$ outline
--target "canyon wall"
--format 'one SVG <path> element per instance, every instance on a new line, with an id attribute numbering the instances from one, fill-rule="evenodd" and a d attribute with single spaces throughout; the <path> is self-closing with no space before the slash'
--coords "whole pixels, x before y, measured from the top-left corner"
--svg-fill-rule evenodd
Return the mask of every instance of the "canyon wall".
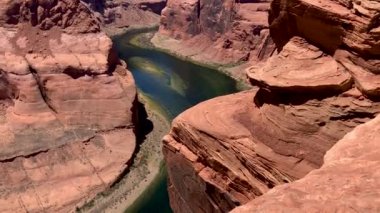
<path id="1" fill-rule="evenodd" d="M 166 6 L 166 0 L 81 0 L 86 3 L 92 11 L 94 11 L 98 19 L 104 26 L 107 29 L 113 30 L 119 28 L 123 28 L 133 26 L 140 26 L 144 27 L 157 24 L 159 23 L 161 11 Z"/>
<path id="2" fill-rule="evenodd" d="M 168 0 L 165 8 L 162 12 L 160 29 L 153 40 L 153 43 L 162 48 L 171 50 L 181 55 L 185 55 L 197 61 L 227 65 L 236 64 L 249 61 L 259 61 L 267 58 L 274 52 L 274 45 L 269 35 L 268 14 L 270 0 L 264 0 L 239 1 L 231 0 L 188 0 L 182 1 Z"/>
<path id="3" fill-rule="evenodd" d="M 267 209 L 274 200 L 282 199 L 280 204 L 299 211 L 307 207 L 323 206 L 327 202 L 320 200 L 320 193 L 334 191 L 332 198 L 341 192 L 349 199 L 348 191 L 353 188 L 361 197 L 360 201 L 350 203 L 355 210 L 378 210 L 378 203 L 369 201 L 377 198 L 378 192 L 367 194 L 368 188 L 365 181 L 376 181 L 376 173 L 369 172 L 377 167 L 365 168 L 367 164 L 374 165 L 380 161 L 372 155 L 360 155 L 375 146 L 378 120 L 372 121 L 347 136 L 335 147 L 336 143 L 357 126 L 373 119 L 380 113 L 379 90 L 380 83 L 379 48 L 379 2 L 366 0 L 348 2 L 336 0 L 321 1 L 291 0 L 273 0 L 268 18 L 270 34 L 277 50 L 264 62 L 252 66 L 246 70 L 251 83 L 255 86 L 252 90 L 207 101 L 183 113 L 174 120 L 172 130 L 164 139 L 164 152 L 169 174 L 169 190 L 171 205 L 175 212 L 227 212 L 238 206 L 253 200 L 245 209 L 249 212 L 257 207 L 261 210 L 276 211 L 281 209 L 275 207 Z M 359 146 L 354 155 L 347 162 L 337 163 L 332 156 L 344 156 L 345 149 L 339 144 L 347 144 L 348 139 Z M 309 183 L 319 177 L 321 181 L 327 178 L 332 185 L 352 178 L 348 189 L 339 187 L 342 183 L 329 187 Z M 373 125 L 375 133 L 367 136 L 373 141 L 351 139 L 353 135 L 360 136 Z M 178 36 L 182 37 L 196 35 L 199 28 L 182 25 L 189 29 L 198 29 Z M 362 171 L 368 176 L 361 178 L 353 171 Z M 296 183 L 277 188 L 277 186 L 298 180 Z M 191 3 L 182 8 L 188 13 Z M 306 203 L 318 201 L 316 205 L 311 206 Z M 345 205 L 346 200 L 334 206 Z M 310 172 L 321 167 L 325 161 L 325 166 L 314 172 Z M 163 25 L 160 33 L 168 26 Z M 333 147 L 330 154 L 324 154 Z M 349 164 L 357 159 L 359 163 Z M 348 176 L 341 179 L 341 173 Z M 301 198 L 309 194 L 311 198 Z M 169 30 L 165 30 L 169 33 L 176 33 Z M 266 195 L 271 188 L 275 188 Z"/>
<path id="4" fill-rule="evenodd" d="M 380 193 L 380 167 L 379 160 L 380 115 L 376 118 L 355 128 L 326 153 L 323 166 L 319 169 L 311 172 L 302 179 L 289 184 L 276 187 L 263 196 L 252 201 L 246 205 L 239 207 L 232 211 L 234 213 L 275 212 L 380 212 L 380 203 L 379 199 Z"/>
<path id="5" fill-rule="evenodd" d="M 92 12 L 78 0 L 39 1 L 31 0 L 0 0 L 0 100 L 0 201 L 0 212 L 70 212 L 98 193 L 107 189 L 126 169 L 135 149 L 136 143 L 135 131 L 136 123 L 136 90 L 133 77 L 113 51 L 111 39 L 102 32 Z"/>

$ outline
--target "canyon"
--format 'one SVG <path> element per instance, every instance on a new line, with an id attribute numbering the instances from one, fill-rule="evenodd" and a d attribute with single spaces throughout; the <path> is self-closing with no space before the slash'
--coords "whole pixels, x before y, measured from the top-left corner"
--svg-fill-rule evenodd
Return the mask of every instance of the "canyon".
<path id="1" fill-rule="evenodd" d="M 0 170 L 2 175 L 0 179 L 0 212 L 72 212 L 99 193 L 109 188 L 123 173 L 128 167 L 136 146 L 136 138 L 135 133 L 138 128 L 137 111 L 137 95 L 134 81 L 124 62 L 117 58 L 111 39 L 101 31 L 99 23 L 92 12 L 78 0 L 40 1 L 18 0 L 1 0 L 0 5 L 0 81 Z"/>
<path id="2" fill-rule="evenodd" d="M 379 210 L 377 183 L 378 175 L 376 169 L 380 159 L 376 156 L 380 106 L 380 82 L 379 67 L 380 59 L 379 26 L 380 3 L 372 0 L 351 1 L 329 0 L 323 1 L 303 0 L 237 1 L 192 0 L 180 1 L 169 0 L 162 13 L 160 29 L 152 41 L 156 46 L 197 61 L 228 65 L 246 61 L 245 74 L 253 88 L 247 91 L 206 101 L 184 112 L 174 120 L 170 133 L 163 139 L 165 160 L 168 166 L 170 203 L 174 212 L 228 212 L 241 205 L 233 212 L 302 212 L 307 209 L 316 212 L 327 209 L 375 212 Z M 241 78 L 242 73 L 229 73 Z"/>
<path id="3" fill-rule="evenodd" d="M 124 211 L 133 201 L 126 194 L 150 189 L 141 170 L 153 180 L 155 176 L 167 177 L 170 208 L 166 198 L 160 198 L 162 211 L 187 213 L 200 212 L 319 212 L 328 210 L 350 212 L 380 212 L 379 191 L 380 77 L 380 3 L 376 0 L 166 0 L 0 0 L 0 138 L 0 212 L 82 212 Z M 124 34 L 111 40 L 109 36 L 140 29 L 149 30 L 159 25 L 157 33 L 138 34 Z M 238 87 L 233 79 L 214 71 L 218 69 L 247 85 L 248 89 L 234 94 Z M 160 143 L 155 143 L 167 132 L 168 126 L 165 115 L 170 119 L 176 116 L 170 130 Z M 139 101 L 138 94 L 153 109 L 147 112 Z M 209 68 L 176 59 L 173 55 Z M 144 211 L 157 210 L 156 202 Z M 147 48 L 138 47 L 140 41 L 146 42 Z M 162 150 L 166 166 L 161 166 Z M 168 195 L 164 189 L 162 194 L 152 196 L 160 197 Z M 152 121 L 145 123 L 146 116 L 151 116 Z M 160 176 L 150 173 L 159 170 Z M 226 95 L 207 100 L 218 95 Z"/>

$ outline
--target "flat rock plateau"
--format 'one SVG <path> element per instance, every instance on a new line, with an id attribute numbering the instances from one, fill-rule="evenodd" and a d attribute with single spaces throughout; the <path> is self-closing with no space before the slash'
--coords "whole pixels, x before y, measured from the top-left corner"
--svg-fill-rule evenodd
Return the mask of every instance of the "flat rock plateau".
<path id="1" fill-rule="evenodd" d="M 117 58 L 110 38 L 100 31 L 99 22 L 88 8 L 78 0 L 0 0 L 0 81 L 0 174 L 0 212 L 70 212 L 113 184 L 127 168 L 134 152 L 136 144 L 135 130 L 137 126 L 136 114 L 137 110 L 136 104 L 137 100 L 135 84 L 132 76 L 125 64 Z"/>
<path id="2" fill-rule="evenodd" d="M 253 89 L 235 94 L 216 98 L 200 104 L 184 112 L 174 120 L 171 131 L 164 139 L 164 152 L 169 174 L 169 190 L 171 206 L 175 212 L 228 212 L 241 205 L 234 212 L 327 212 L 331 211 L 354 212 L 378 212 L 380 208 L 379 171 L 380 157 L 376 155 L 379 149 L 380 77 L 380 2 L 372 0 L 358 0 L 352 1 L 330 0 L 319 1 L 308 0 L 238 1 L 191 0 L 179 1 L 169 0 L 162 13 L 160 30 L 152 40 L 157 45 L 163 44 L 180 54 L 204 61 L 230 63 L 245 61 L 251 65 L 244 71 Z"/>

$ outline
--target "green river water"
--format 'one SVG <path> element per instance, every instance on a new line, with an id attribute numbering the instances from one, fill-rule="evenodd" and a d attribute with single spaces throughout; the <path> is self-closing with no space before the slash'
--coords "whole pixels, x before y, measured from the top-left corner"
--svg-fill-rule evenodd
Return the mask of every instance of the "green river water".
<path id="1" fill-rule="evenodd" d="M 161 51 L 156 50 L 149 48 L 143 48 L 132 45 L 130 40 L 140 32 L 131 32 L 123 35 L 114 37 L 114 42 L 120 57 L 128 63 L 128 69 L 132 72 L 139 90 L 150 97 L 153 101 L 165 110 L 169 121 L 173 119 L 182 112 L 200 102 L 219 96 L 233 93 L 238 91 L 236 81 L 218 71 L 196 65 L 186 61 L 179 59 Z M 127 213 L 168 213 L 172 212 L 169 205 L 169 200 L 167 190 L 167 175 L 164 163 L 162 163 L 159 174 L 153 182 L 145 191 L 133 205 L 126 210 Z"/>

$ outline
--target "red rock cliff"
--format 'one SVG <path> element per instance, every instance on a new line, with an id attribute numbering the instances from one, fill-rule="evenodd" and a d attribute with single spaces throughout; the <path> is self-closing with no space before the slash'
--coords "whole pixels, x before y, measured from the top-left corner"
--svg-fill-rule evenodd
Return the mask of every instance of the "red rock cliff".
<path id="1" fill-rule="evenodd" d="M 84 2 L 94 11 L 98 18 L 103 24 L 107 30 L 115 31 L 115 29 L 133 26 L 134 27 L 145 27 L 158 24 L 160 19 L 160 15 L 162 10 L 165 6 L 167 0 L 81 0 Z"/>
<path id="2" fill-rule="evenodd" d="M 300 180 L 274 188 L 261 197 L 254 200 L 247 204 L 232 211 L 233 213 L 274 212 L 322 212 L 326 211 L 343 212 L 376 212 L 380 211 L 380 202 L 378 198 L 380 195 L 379 187 L 380 181 L 379 147 L 380 127 L 380 116 L 368 122 L 357 127 L 348 134 L 326 153 L 323 166 L 319 169 L 311 172 L 306 176 Z"/>
<path id="3" fill-rule="evenodd" d="M 168 0 L 166 8 L 162 12 L 160 29 L 154 40 L 157 45 L 161 47 L 177 51 L 179 54 L 188 56 L 200 61 L 209 63 L 228 64 L 234 64 L 251 60 L 261 60 L 266 58 L 273 53 L 274 47 L 272 40 L 269 36 L 268 19 L 269 0 L 256 1 L 214 0 L 188 0 L 182 1 Z M 179 42 L 180 46 L 175 45 Z"/>
<path id="4" fill-rule="evenodd" d="M 277 49 L 264 65 L 253 66 L 246 71 L 256 89 L 207 101 L 185 112 L 175 119 L 171 132 L 164 139 L 164 151 L 169 171 L 171 206 L 175 212 L 227 212 L 239 205 L 244 204 L 266 193 L 272 188 L 302 178 L 310 172 L 322 166 L 325 153 L 349 132 L 357 126 L 373 119 L 380 112 L 379 93 L 379 59 L 378 28 L 379 6 L 377 1 L 358 1 L 347 3 L 343 1 L 276 0 L 272 3 L 269 18 L 269 28 Z M 305 187 L 305 194 L 296 193 L 298 205 L 292 203 L 294 209 L 302 209 L 302 196 L 312 191 L 315 183 L 310 189 L 305 185 L 310 183 L 312 174 L 326 174 L 326 178 L 331 176 L 331 183 L 339 182 L 340 171 L 359 170 L 367 165 L 359 163 L 347 168 L 349 163 L 326 170 L 324 168 L 308 175 L 304 180 L 277 189 L 251 205 L 264 211 L 271 205 L 269 199 L 285 196 L 286 188 Z M 378 209 L 378 203 L 372 204 L 362 197 L 364 202 L 351 203 L 357 210 Z M 365 194 L 364 179 L 357 179 L 354 173 L 346 172 L 358 181 L 349 186 L 361 194 Z M 367 172 L 367 180 L 376 181 L 376 173 Z M 371 149 L 372 143 L 363 143 L 361 151 Z M 331 151 L 342 155 L 339 145 Z M 379 163 L 379 158 L 373 158 L 369 163 Z M 337 187 L 334 191 L 344 193 L 345 189 Z M 346 138 L 354 134 L 365 134 L 361 131 L 349 134 Z M 377 198 L 376 191 L 368 200 Z M 284 197 L 283 205 L 291 205 Z M 377 121 L 372 121 L 368 126 L 377 125 Z M 318 197 L 321 190 L 310 196 Z M 322 209 L 324 203 L 316 198 L 320 203 Z M 264 202 L 261 209 L 260 202 Z"/>
<path id="5" fill-rule="evenodd" d="M 135 111 L 136 91 L 133 78 L 126 68 L 115 56 L 112 50 L 112 41 L 103 33 L 99 31 L 99 27 L 92 14 L 79 0 L 38 1 L 34 0 L 0 0 L 0 91 L 0 172 L 0 212 L 66 212 L 71 211 L 111 185 L 126 168 L 135 148 L 134 121 Z"/>

